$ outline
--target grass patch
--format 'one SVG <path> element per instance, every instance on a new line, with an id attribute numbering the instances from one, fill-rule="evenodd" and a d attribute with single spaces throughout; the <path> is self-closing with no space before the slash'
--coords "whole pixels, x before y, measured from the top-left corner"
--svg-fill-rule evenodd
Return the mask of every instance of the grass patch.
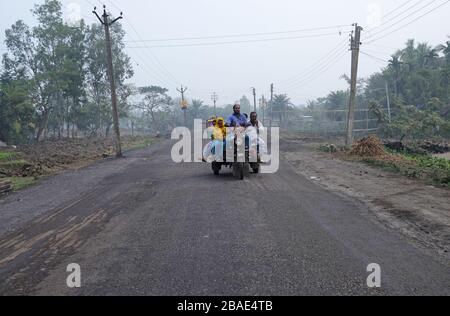
<path id="1" fill-rule="evenodd" d="M 381 168 L 385 170 L 401 174 L 410 178 L 421 179 L 438 186 L 446 187 L 450 187 L 450 161 L 442 158 L 438 158 L 428 155 L 417 155 L 405 153 L 389 153 L 388 155 L 381 157 L 365 158 L 364 161 L 373 166 Z"/>
<path id="2" fill-rule="evenodd" d="M 0 152 L 0 162 L 13 160 L 16 159 L 16 154 L 11 152 L 7 152 L 3 151 L 4 152 Z"/>
<path id="3" fill-rule="evenodd" d="M 22 159 L 18 160 L 14 160 L 4 161 L 0 163 L 0 167 L 20 167 L 25 165 L 29 163 L 28 162 Z"/>
<path id="4" fill-rule="evenodd" d="M 19 191 L 23 189 L 33 185 L 37 183 L 38 181 L 38 179 L 34 177 L 8 177 L 10 178 L 5 178 L 11 181 L 13 185 L 13 191 Z"/>
<path id="5" fill-rule="evenodd" d="M 155 139 L 151 138 L 147 138 L 143 139 L 139 139 L 134 141 L 127 142 L 123 145 L 123 149 L 125 150 L 140 149 L 148 147 L 155 143 Z"/>
<path id="6" fill-rule="evenodd" d="M 338 147 L 336 145 L 332 144 L 324 144 L 326 145 L 321 145 L 317 148 L 318 150 L 319 151 L 327 153 L 336 153 L 338 151 Z"/>

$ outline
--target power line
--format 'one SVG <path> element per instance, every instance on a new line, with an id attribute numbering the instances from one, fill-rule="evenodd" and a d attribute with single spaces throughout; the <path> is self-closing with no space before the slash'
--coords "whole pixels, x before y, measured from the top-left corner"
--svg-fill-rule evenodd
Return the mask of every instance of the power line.
<path id="1" fill-rule="evenodd" d="M 306 29 L 302 29 L 283 31 L 274 32 L 256 33 L 239 34 L 227 35 L 218 35 L 212 36 L 194 37 L 172 38 L 159 39 L 139 40 L 133 42 L 156 42 L 175 41 L 198 40 L 212 39 L 229 38 L 243 37 L 262 36 L 269 35 L 284 34 L 304 32 L 321 30 L 332 29 L 336 29 L 347 26 L 349 25 L 334 25 L 336 26 L 322 27 L 312 28 Z"/>
<path id="2" fill-rule="evenodd" d="M 406 27 L 417 21 L 447 4 L 450 2 L 450 0 L 446 0 L 445 2 L 432 9 L 421 15 L 417 17 L 413 20 L 390 32 L 389 33 L 377 38 L 370 41 L 366 44 L 369 44 L 384 38 Z"/>
<path id="3" fill-rule="evenodd" d="M 404 17 L 392 24 L 383 29 L 380 30 L 374 33 L 371 33 L 366 39 L 366 40 L 372 38 L 378 34 L 382 33 L 387 30 L 407 19 L 417 13 L 436 2 L 438 0 L 433 0 L 429 2 L 424 6 L 423 6 Z M 396 17 L 400 16 L 407 12 L 419 4 L 424 3 L 422 2 L 424 1 L 420 0 L 418 2 L 414 4 L 414 5 L 398 15 Z M 381 25 L 388 24 L 389 23 L 385 23 Z M 393 20 L 392 18 L 389 22 Z"/>
<path id="4" fill-rule="evenodd" d="M 134 57 L 130 55 L 130 59 L 133 59 L 136 65 L 146 72 L 149 76 L 150 77 L 152 77 L 164 85 L 171 86 L 172 84 L 168 81 L 151 67 L 147 62 L 147 58 L 140 56 L 140 54 L 136 54 L 136 57 L 142 62 L 138 63 Z M 110 2 L 116 9 L 121 10 L 118 6 Z M 131 36 L 128 32 L 127 35 L 131 37 Z M 124 18 L 125 22 L 126 21 L 128 19 Z M 101 3 L 103 2 L 99 0 L 100 4 Z M 90 0 L 86 0 L 84 1 L 88 1 Z"/>
<path id="5" fill-rule="evenodd" d="M 385 18 L 387 17 L 398 10 L 402 8 L 413 1 L 415 0 L 409 0 L 407 1 L 401 5 L 397 7 L 391 11 L 387 13 L 384 17 Z"/>
<path id="6" fill-rule="evenodd" d="M 430 6 L 438 0 L 432 0 L 425 5 L 416 10 L 399 20 L 383 29 L 372 34 L 369 37 L 365 38 L 366 41 L 371 39 L 375 37 L 379 34 L 383 33 L 388 30 L 402 22 L 409 18 L 413 16 L 424 9 Z"/>
<path id="7" fill-rule="evenodd" d="M 313 73 L 308 76 L 299 82 L 291 85 L 285 86 L 286 89 L 298 88 L 302 87 L 319 78 L 320 77 L 340 61 L 347 53 L 347 51 L 343 51 L 343 52 L 334 58 L 329 61 L 318 69 L 318 72 Z"/>
<path id="8" fill-rule="evenodd" d="M 105 0 L 109 3 L 115 8 L 120 11 L 121 11 L 121 7 L 120 9 L 113 1 L 107 0 Z M 103 2 L 101 0 L 98 1 Z"/>
<path id="9" fill-rule="evenodd" d="M 136 54 L 136 57 L 139 58 L 142 63 L 142 66 L 146 68 L 146 71 L 148 75 L 154 78 L 161 83 L 168 86 L 169 87 L 173 85 L 172 83 L 168 81 L 158 73 L 147 63 L 147 58 L 146 60 L 145 55 L 141 56 L 140 54 Z M 137 63 L 136 61 L 137 66 L 141 67 L 141 63 Z"/>
<path id="10" fill-rule="evenodd" d="M 147 50 L 159 66 L 160 67 L 161 73 L 166 73 L 167 78 L 178 86 L 179 82 L 179 80 L 165 67 L 163 65 L 157 57 L 150 49 L 151 48 L 146 45 L 143 47 L 147 49 Z M 128 19 L 125 19 L 126 23 L 128 23 L 128 24 L 139 38 L 140 38 L 140 36 L 136 29 L 131 23 Z"/>
<path id="11" fill-rule="evenodd" d="M 277 84 L 282 86 L 287 84 L 288 85 L 295 83 L 315 72 L 319 67 L 319 69 L 324 65 L 328 64 L 328 62 L 329 62 L 347 46 L 347 40 L 343 40 L 345 41 L 342 41 L 325 55 L 314 63 L 303 72 L 291 78 L 286 80 L 280 81 Z"/>
<path id="12" fill-rule="evenodd" d="M 144 63 L 148 68 L 152 70 L 151 72 L 156 72 L 160 73 L 157 76 L 161 82 L 163 82 L 169 86 L 173 85 L 178 86 L 180 81 L 169 71 L 167 69 L 160 61 L 156 55 L 151 51 L 149 47 L 145 47 L 148 51 L 148 55 L 146 50 L 142 53 L 145 55 L 151 60 L 155 63 L 155 69 L 147 64 L 146 58 L 142 59 Z M 136 35 L 140 39 L 142 39 L 140 35 L 129 19 L 126 17 L 123 19 Z M 122 10 L 111 0 L 105 0 L 117 9 Z M 135 39 L 128 33 L 126 34 L 133 40 Z M 102 1 L 98 0 L 98 1 L 102 3 Z"/>
<path id="13" fill-rule="evenodd" d="M 177 44 L 171 45 L 163 45 L 147 46 L 143 46 L 127 47 L 131 49 L 148 48 L 160 48 L 183 47 L 207 46 L 227 45 L 232 44 L 251 43 L 256 42 L 266 42 L 271 41 L 290 40 L 298 39 L 313 38 L 317 38 L 335 35 L 338 33 L 334 32 L 332 33 L 327 33 L 319 34 L 304 36 L 286 37 L 280 38 L 276 38 L 258 39 L 252 40 L 230 41 L 223 42 L 203 43 Z"/>
<path id="14" fill-rule="evenodd" d="M 154 53 L 147 47 L 148 51 L 144 51 L 143 54 L 147 56 L 148 59 L 152 60 L 156 63 L 154 68 L 149 65 L 146 58 L 141 59 L 146 67 L 154 74 L 152 75 L 158 78 L 158 80 L 169 86 L 173 85 L 178 86 L 179 82 L 175 76 L 170 72 L 163 65 Z M 125 17 L 124 20 L 136 35 L 139 38 L 141 38 L 140 35 L 129 19 Z M 119 10 L 120 9 L 114 2 L 110 0 L 105 0 Z M 130 33 L 126 33 L 132 40 L 134 40 Z M 103 1 L 98 0 L 101 2 Z"/>
<path id="15" fill-rule="evenodd" d="M 423 0 L 419 0 L 411 6 L 406 9 L 393 17 L 385 21 L 380 25 L 371 29 L 370 29 L 366 32 L 372 32 L 372 31 L 381 27 L 384 25 L 389 24 L 390 22 L 395 20 L 396 18 L 401 16 L 411 10 L 415 7 L 423 2 Z M 396 9 L 390 12 L 386 15 L 383 18 L 383 20 L 388 16 L 397 10 L 403 7 L 409 3 L 413 1 L 414 0 L 410 0 L 404 3 Z M 369 39 L 371 35 L 369 35 Z"/>
<path id="16" fill-rule="evenodd" d="M 365 52 L 376 54 L 379 54 L 391 57 L 392 55 L 392 53 L 389 53 L 375 50 L 369 49 L 371 50 L 365 49 Z"/>
<path id="17" fill-rule="evenodd" d="M 346 42 L 348 42 L 345 40 L 341 42 L 329 52 L 309 67 L 307 68 L 305 72 L 299 74 L 287 80 L 281 81 L 277 84 L 281 84 L 287 83 L 301 79 L 307 75 L 315 70 L 323 64 L 328 62 L 331 59 L 337 55 L 340 51 L 347 46 Z"/>
<path id="18" fill-rule="evenodd" d="M 290 87 L 294 86 L 301 85 L 315 76 L 319 73 L 321 73 L 323 69 L 325 69 L 332 64 L 333 64 L 343 56 L 347 51 L 348 50 L 343 50 L 338 52 L 332 57 L 331 57 L 323 63 L 324 64 L 319 65 L 312 70 L 304 74 L 303 76 L 296 80 L 287 84 L 280 85 L 286 87 Z"/>
<path id="19" fill-rule="evenodd" d="M 389 63 L 389 61 L 378 57 L 374 56 L 363 51 L 360 51 L 361 54 L 368 56 L 368 57 L 380 62 L 384 63 L 382 64 Z"/>

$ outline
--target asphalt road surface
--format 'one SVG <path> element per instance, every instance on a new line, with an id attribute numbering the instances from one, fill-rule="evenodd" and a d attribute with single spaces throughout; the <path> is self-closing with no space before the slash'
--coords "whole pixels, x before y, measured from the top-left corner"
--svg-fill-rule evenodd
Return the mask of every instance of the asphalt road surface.
<path id="1" fill-rule="evenodd" d="M 171 142 L 166 141 L 147 149 L 130 152 L 125 159 L 104 161 L 78 171 L 67 172 L 44 180 L 40 185 L 9 196 L 0 201 L 0 293 L 4 295 L 313 295 L 450 295 L 450 265 L 442 258 L 378 222 L 363 205 L 320 188 L 308 179 L 296 174 L 290 165 L 282 159 L 279 173 L 271 175 L 252 175 L 244 181 L 237 181 L 228 170 L 217 178 L 207 165 L 190 163 L 175 164 L 170 159 Z M 76 262 L 81 268 L 81 288 L 71 289 L 66 286 L 67 266 Z M 369 289 L 367 285 L 367 265 L 377 263 L 381 268 L 381 289 Z"/>

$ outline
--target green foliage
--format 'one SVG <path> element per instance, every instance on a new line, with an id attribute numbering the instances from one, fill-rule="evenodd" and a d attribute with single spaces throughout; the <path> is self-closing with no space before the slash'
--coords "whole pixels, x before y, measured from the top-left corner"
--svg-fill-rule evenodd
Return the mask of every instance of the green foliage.
<path id="1" fill-rule="evenodd" d="M 28 95 L 28 82 L 23 79 L 11 77 L 4 74 L 4 75 L 0 83 L 0 139 L 12 144 L 15 144 L 23 142 L 32 137 L 32 122 L 34 110 Z"/>
<path id="2" fill-rule="evenodd" d="M 13 160 L 15 158 L 15 154 L 11 152 L 0 152 L 0 162 Z"/>
<path id="3" fill-rule="evenodd" d="M 280 124 L 282 127 L 286 120 L 286 111 L 292 109 L 292 104 L 290 98 L 285 94 L 280 94 L 278 95 L 274 95 L 273 101 L 271 107 L 272 105 L 272 109 L 274 117 L 278 116 Z"/>
<path id="4" fill-rule="evenodd" d="M 145 125 L 154 131 L 165 131 L 172 122 L 173 114 L 175 110 L 173 101 L 167 94 L 168 90 L 165 88 L 157 86 L 138 87 L 138 91 L 141 98 L 140 102 L 134 107 L 141 111 L 146 120 Z"/>
<path id="5" fill-rule="evenodd" d="M 33 185 L 37 183 L 38 180 L 34 177 L 9 177 L 11 178 L 6 178 L 9 179 L 12 183 L 14 192 L 15 191 L 19 191 Z"/>
<path id="6" fill-rule="evenodd" d="M 441 158 L 437 158 L 427 155 L 414 155 L 403 153 L 399 154 L 391 154 L 395 157 L 398 157 L 402 159 L 368 158 L 364 160 L 366 162 L 374 166 L 382 168 L 392 172 L 398 173 L 406 176 L 410 178 L 421 179 L 433 184 L 445 187 L 450 187 L 450 160 Z"/>
<path id="7" fill-rule="evenodd" d="M 384 125 L 384 130 L 387 136 L 393 137 L 397 137 L 401 135 L 405 135 L 411 138 L 417 139 L 424 138 L 429 138 L 450 137 L 450 122 L 441 117 L 437 111 L 434 111 L 431 105 L 428 110 L 420 110 L 414 106 L 407 106 L 399 105 L 397 114 L 392 122 L 392 123 Z"/>
<path id="8" fill-rule="evenodd" d="M 110 95 L 106 67 L 106 53 L 103 27 L 98 24 L 87 26 L 83 20 L 76 26 L 67 25 L 62 19 L 62 3 L 58 0 L 47 0 L 43 3 L 35 6 L 32 12 L 37 21 L 36 25 L 31 28 L 22 21 L 18 21 L 5 31 L 8 52 L 3 56 L 2 79 L 0 90 L 0 139 L 13 143 L 29 141 L 34 138 L 39 141 L 44 135 L 56 137 L 73 136 L 76 130 L 89 136 L 94 135 L 107 134 L 112 124 Z M 119 22 L 111 26 L 114 69 L 118 95 L 119 110 L 122 117 L 127 115 L 130 107 L 128 99 L 133 92 L 132 88 L 124 83 L 133 73 L 129 57 L 125 54 L 123 39 L 125 34 Z"/>
<path id="9" fill-rule="evenodd" d="M 370 119 L 376 119 L 381 126 L 381 133 L 388 137 L 400 138 L 404 135 L 411 138 L 438 138 L 450 139 L 450 119 L 449 115 L 450 101 L 450 40 L 444 44 L 434 48 L 426 43 L 417 43 L 413 40 L 408 40 L 404 48 L 394 53 L 386 66 L 381 71 L 370 76 L 367 80 L 361 79 L 358 84 L 357 107 L 361 109 L 370 109 Z M 309 102 L 308 108 L 312 110 L 327 110 L 346 109 L 349 96 L 349 90 L 332 92 L 326 97 Z M 334 113 L 330 119 L 346 121 L 345 114 Z M 388 100 L 388 95 L 391 108 L 391 121 L 389 121 L 387 108 Z M 349 80 L 344 74 L 343 79 Z M 356 117 L 355 119 L 366 119 Z"/>

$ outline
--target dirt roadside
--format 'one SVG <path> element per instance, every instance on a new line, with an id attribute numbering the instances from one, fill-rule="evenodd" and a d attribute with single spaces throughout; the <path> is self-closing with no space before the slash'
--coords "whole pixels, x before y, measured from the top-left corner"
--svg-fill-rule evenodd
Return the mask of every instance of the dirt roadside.
<path id="1" fill-rule="evenodd" d="M 87 166 L 97 161 L 111 157 L 115 155 L 115 144 L 112 138 L 104 139 L 71 139 L 49 140 L 36 144 L 22 145 L 15 148 L 8 147 L 0 149 L 0 179 L 7 179 L 13 182 L 14 190 L 17 191 L 35 183 L 41 178 L 59 173 L 66 170 L 77 170 Z M 158 139 L 151 137 L 138 136 L 136 137 L 127 136 L 122 138 L 122 150 L 127 150 L 143 148 L 155 143 Z"/>
<path id="2" fill-rule="evenodd" d="M 432 187 L 420 181 L 375 168 L 362 162 L 338 160 L 335 155 L 318 151 L 317 149 L 321 144 L 314 140 L 297 139 L 290 137 L 281 139 L 281 155 L 295 167 L 296 172 L 306 177 L 326 189 L 348 197 L 356 199 L 365 204 L 378 220 L 390 227 L 397 230 L 427 248 L 436 251 L 446 258 L 450 258 L 450 189 Z"/>

